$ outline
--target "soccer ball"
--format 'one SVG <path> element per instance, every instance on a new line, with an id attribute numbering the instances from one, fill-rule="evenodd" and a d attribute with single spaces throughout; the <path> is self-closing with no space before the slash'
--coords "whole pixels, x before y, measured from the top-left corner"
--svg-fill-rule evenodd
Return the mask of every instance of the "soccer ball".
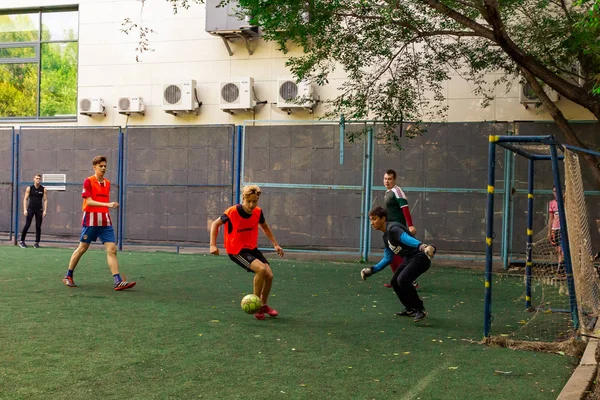
<path id="1" fill-rule="evenodd" d="M 248 294 L 242 299 L 241 303 L 241 307 L 243 311 L 249 314 L 254 314 L 258 312 L 261 308 L 262 307 L 262 303 L 259 297 L 253 294 Z"/>

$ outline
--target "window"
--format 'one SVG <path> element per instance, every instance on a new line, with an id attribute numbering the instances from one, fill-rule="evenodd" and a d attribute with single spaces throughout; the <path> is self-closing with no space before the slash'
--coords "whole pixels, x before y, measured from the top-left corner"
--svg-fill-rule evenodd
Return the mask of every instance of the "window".
<path id="1" fill-rule="evenodd" d="M 41 119 L 57 117 L 75 117 L 77 112 L 77 71 L 78 49 L 78 11 L 69 9 L 21 12 L 10 14 L 0 14 L 0 118 L 26 118 Z"/>

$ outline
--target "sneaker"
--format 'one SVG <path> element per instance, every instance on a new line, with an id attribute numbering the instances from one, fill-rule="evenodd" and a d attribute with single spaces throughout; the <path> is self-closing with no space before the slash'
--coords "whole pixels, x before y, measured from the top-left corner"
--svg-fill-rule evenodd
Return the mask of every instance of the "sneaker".
<path id="1" fill-rule="evenodd" d="M 415 289 L 419 289 L 419 287 L 420 287 L 418 282 L 416 281 L 413 282 L 413 286 Z"/>
<path id="2" fill-rule="evenodd" d="M 22 241 L 18 243 L 19 247 L 22 248 L 26 248 L 28 247 L 24 241 Z"/>
<path id="3" fill-rule="evenodd" d="M 413 316 L 416 314 L 416 310 L 408 309 L 405 308 L 405 309 L 399 312 L 396 312 L 395 315 L 400 316 Z"/>
<path id="4" fill-rule="evenodd" d="M 37 243 L 34 243 L 33 247 L 36 248 L 40 248 L 40 247 L 39 243 L 35 242 Z"/>
<path id="5" fill-rule="evenodd" d="M 66 286 L 71 287 L 76 287 L 76 285 L 74 282 L 72 277 L 70 276 L 66 276 L 63 278 L 63 282 Z"/>
<path id="6" fill-rule="evenodd" d="M 388 283 L 385 283 L 383 286 L 387 288 L 392 288 L 392 285 Z"/>
<path id="7" fill-rule="evenodd" d="M 129 289 L 135 286 L 136 284 L 136 282 L 135 281 L 129 282 L 125 280 L 123 280 L 114 284 L 114 290 L 117 291 Z"/>
<path id="8" fill-rule="evenodd" d="M 267 314 L 271 317 L 276 317 L 280 314 L 276 310 L 272 308 L 267 305 L 264 305 L 260 311 Z"/>
<path id="9" fill-rule="evenodd" d="M 419 310 L 415 312 L 414 318 L 414 322 L 418 322 L 422 320 L 426 317 L 427 313 L 425 310 Z"/>
<path id="10" fill-rule="evenodd" d="M 265 315 L 264 314 L 261 309 L 261 311 L 257 312 L 259 313 L 254 314 L 254 317 L 259 320 L 263 320 L 265 319 Z"/>

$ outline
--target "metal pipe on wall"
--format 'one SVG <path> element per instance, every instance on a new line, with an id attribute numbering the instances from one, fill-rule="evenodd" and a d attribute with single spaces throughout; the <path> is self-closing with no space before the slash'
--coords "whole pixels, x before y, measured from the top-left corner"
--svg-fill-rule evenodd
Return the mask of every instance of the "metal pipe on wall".
<path id="1" fill-rule="evenodd" d="M 243 139 L 244 127 L 238 126 L 236 131 L 237 145 L 237 159 L 234 152 L 234 158 L 233 158 L 235 166 L 235 197 L 233 200 L 232 205 L 239 201 L 241 194 L 242 170 L 242 143 Z M 234 161 L 237 160 L 237 163 Z"/>
<path id="2" fill-rule="evenodd" d="M 10 209 L 13 210 L 14 208 L 15 201 L 18 201 L 18 196 L 16 199 L 14 191 L 16 179 L 15 174 L 16 174 L 15 170 L 15 166 L 16 154 L 15 155 L 16 147 L 16 143 L 15 130 L 13 126 L 11 129 L 11 147 L 12 145 L 11 152 L 11 205 Z M 11 214 L 8 215 L 11 215 L 10 221 L 9 234 L 9 241 L 13 239 L 13 218 Z"/>
<path id="3" fill-rule="evenodd" d="M 21 128 L 19 128 L 19 134 L 15 134 L 15 144 L 16 148 L 15 153 L 15 167 L 14 194 L 15 198 L 14 229 L 15 235 L 13 240 L 13 244 L 16 245 L 18 240 L 19 220 L 19 207 L 20 199 L 19 195 L 20 167 L 20 136 Z"/>
<path id="4" fill-rule="evenodd" d="M 123 182 L 124 154 L 124 139 L 122 131 L 120 127 L 119 131 L 118 142 L 118 163 L 117 170 L 118 196 L 118 201 L 120 206 L 118 212 L 118 230 L 117 234 L 118 238 L 118 250 L 121 251 L 123 244 L 123 234 L 124 230 L 123 227 L 125 208 L 123 203 L 124 195 L 125 188 Z"/>

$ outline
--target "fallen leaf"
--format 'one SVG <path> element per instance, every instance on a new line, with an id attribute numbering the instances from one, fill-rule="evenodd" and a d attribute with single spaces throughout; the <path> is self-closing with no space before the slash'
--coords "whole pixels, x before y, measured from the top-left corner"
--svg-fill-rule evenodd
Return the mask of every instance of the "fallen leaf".
<path id="1" fill-rule="evenodd" d="M 219 320 L 212 320 L 209 322 L 214 323 L 219 323 Z"/>
<path id="2" fill-rule="evenodd" d="M 563 356 L 565 355 L 565 352 L 561 351 L 558 351 L 557 353 Z"/>
<path id="3" fill-rule="evenodd" d="M 412 352 L 404 352 L 403 354 L 407 355 L 411 353 Z"/>
<path id="4" fill-rule="evenodd" d="M 454 370 L 458 369 L 458 366 L 453 366 L 455 367 L 449 367 L 450 370 Z"/>

